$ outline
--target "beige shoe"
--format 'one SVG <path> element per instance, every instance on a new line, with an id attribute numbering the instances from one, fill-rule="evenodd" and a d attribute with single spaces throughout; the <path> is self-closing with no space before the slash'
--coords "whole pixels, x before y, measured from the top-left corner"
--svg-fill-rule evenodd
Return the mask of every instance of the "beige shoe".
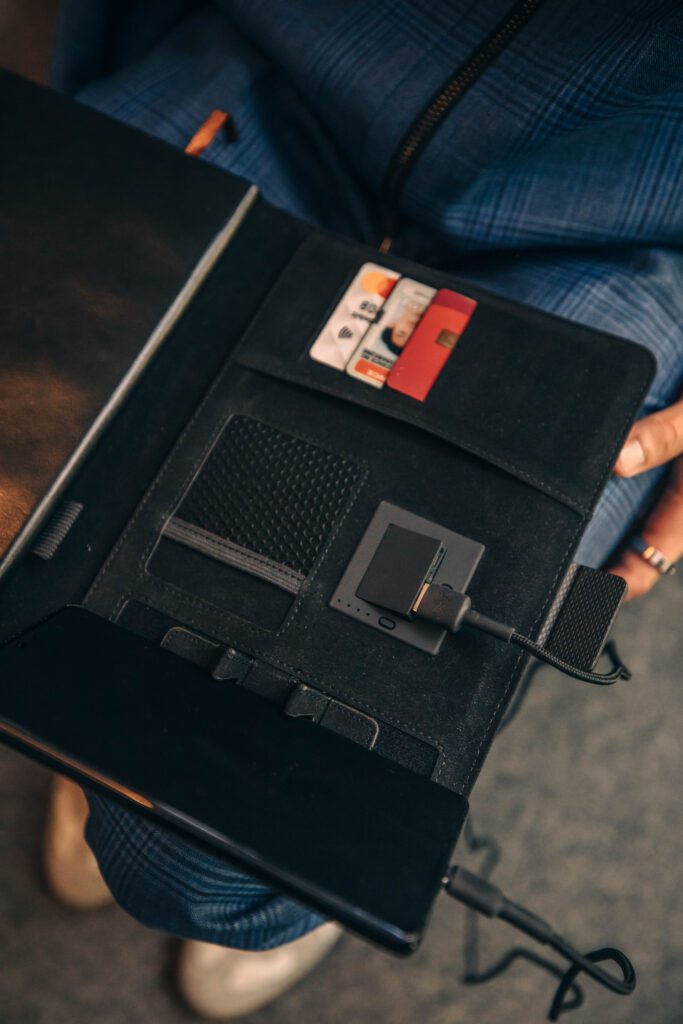
<path id="1" fill-rule="evenodd" d="M 312 970 L 328 953 L 341 936 L 342 930 L 337 924 L 327 923 L 297 940 L 269 951 L 255 952 L 237 951 L 198 941 L 183 942 L 178 967 L 178 982 L 182 995 L 193 1010 L 205 1018 L 229 1020 L 248 1015 L 276 999 Z"/>
<path id="2" fill-rule="evenodd" d="M 100 873 L 96 860 L 84 838 L 84 831 L 89 812 L 87 802 L 82 789 L 64 776 L 55 775 L 46 824 L 44 848 L 44 866 L 46 881 L 54 896 L 63 904 L 76 910 L 91 910 L 98 909 L 112 902 L 113 898 Z"/>

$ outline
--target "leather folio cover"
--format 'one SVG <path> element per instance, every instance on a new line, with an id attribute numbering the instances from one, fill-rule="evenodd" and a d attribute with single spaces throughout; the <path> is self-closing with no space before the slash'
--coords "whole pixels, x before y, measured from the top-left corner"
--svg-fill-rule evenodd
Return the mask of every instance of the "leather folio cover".
<path id="1" fill-rule="evenodd" d="M 339 781 L 324 828 L 344 827 L 345 858 L 357 857 L 365 881 L 296 868 L 296 848 L 316 846 L 316 820 L 296 817 L 290 850 L 270 848 L 267 829 L 242 821 L 209 838 L 231 856 L 386 944 L 403 950 L 416 945 L 464 816 L 468 796 L 526 660 L 520 653 L 480 634 L 462 633 L 433 657 L 329 608 L 330 598 L 380 501 L 390 502 L 487 545 L 470 590 L 474 606 L 537 637 L 653 373 L 652 357 L 640 347 L 487 294 L 450 276 L 316 231 L 271 208 L 241 181 L 35 86 L 4 75 L 0 80 L 3 137 L 11 143 L 0 167 L 4 296 L 0 343 L 0 489 L 23 488 L 29 495 L 5 531 L 4 553 L 16 553 L 0 584 L 0 639 L 7 640 L 68 604 L 79 604 L 214 679 L 269 729 L 279 730 L 281 749 L 327 750 Z M 478 300 L 476 312 L 424 403 L 388 389 L 377 390 L 309 358 L 308 348 L 359 267 L 366 260 L 379 261 L 435 288 L 453 288 Z M 415 888 L 389 865 L 397 851 L 362 848 L 372 806 L 401 807 L 401 796 L 432 809 L 431 824 L 421 818 L 423 874 Z M 51 560 L 37 559 L 29 550 L 51 509 L 66 499 L 83 510 Z M 8 429 L 23 398 L 10 379 L 46 396 L 30 406 L 41 425 L 30 444 Z M 394 907 L 369 908 L 371 888 L 395 885 Z M 10 712 L 0 651 L 0 721 L 21 728 Z M 63 734 L 69 757 L 96 761 L 96 752 Z M 263 820 L 282 795 L 262 786 Z M 256 735 L 248 758 L 265 757 Z M 122 767 L 127 786 L 141 785 Z"/>

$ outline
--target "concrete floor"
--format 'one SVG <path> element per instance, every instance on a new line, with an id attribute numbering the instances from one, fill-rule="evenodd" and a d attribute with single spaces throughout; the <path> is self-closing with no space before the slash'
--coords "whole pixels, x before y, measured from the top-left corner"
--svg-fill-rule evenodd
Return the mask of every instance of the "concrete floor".
<path id="1" fill-rule="evenodd" d="M 617 633 L 624 655 L 635 671 L 633 682 L 606 690 L 584 686 L 544 669 L 538 676 L 519 718 L 497 740 L 475 792 L 472 815 L 479 831 L 491 831 L 502 841 L 504 857 L 495 877 L 507 894 L 540 912 L 584 950 L 617 943 L 632 957 L 639 975 L 638 991 L 630 1000 L 608 995 L 587 983 L 588 1005 L 573 1018 L 591 1024 L 671 1024 L 683 1021 L 683 807 L 680 782 L 683 772 L 683 708 L 680 623 L 683 604 L 683 580 L 665 581 L 653 596 L 624 610 Z M 171 1024 L 193 1021 L 173 992 L 172 965 L 177 943 L 140 927 L 116 907 L 85 916 L 62 909 L 49 897 L 40 878 L 41 834 L 48 784 L 48 773 L 0 747 L 0 1021 L 4 1024 Z M 254 1024 L 350 1024 L 535 1024 L 543 1020 L 554 987 L 551 979 L 527 963 L 518 963 L 506 976 L 478 989 L 461 986 L 463 911 L 444 897 L 438 904 L 427 939 L 412 960 L 400 961 L 350 937 L 310 979 L 253 1019 Z M 515 941 L 515 934 L 503 923 L 483 922 L 482 943 L 486 963 Z M 476 859 L 460 854 L 460 862 L 476 867 Z"/>
<path id="2" fill-rule="evenodd" d="M 504 856 L 495 878 L 508 894 L 546 917 L 585 950 L 612 943 L 624 946 L 638 969 L 639 987 L 630 1000 L 608 995 L 587 982 L 588 1005 L 572 1018 L 590 1024 L 676 1024 L 683 1021 L 683 842 L 681 780 L 683 773 L 682 615 L 683 579 L 666 580 L 649 599 L 626 609 L 616 630 L 624 655 L 635 671 L 633 681 L 605 691 L 578 684 L 545 670 L 539 675 L 518 719 L 496 742 L 475 792 L 472 815 L 478 829 L 494 833 L 503 843 Z M 41 834 L 49 781 L 46 771 L 0 747 L 0 1024 L 179 1024 L 195 1020 L 174 995 L 172 966 L 177 942 L 141 928 L 116 907 L 84 916 L 60 908 L 47 893 L 41 878 Z M 349 937 L 313 976 L 273 1006 L 253 1017 L 254 1024 L 350 1024 L 534 1024 L 543 1020 L 555 984 L 530 964 L 519 963 L 504 977 L 477 989 L 461 985 L 463 910 L 444 898 L 439 902 L 428 937 L 419 953 L 407 961 L 398 960 Z M 56 0 L 0 0 L 0 64 L 40 78 L 44 72 Z M 488 963 L 517 939 L 505 924 L 485 922 L 482 927 L 483 959 Z M 476 868 L 476 859 L 459 853 L 459 861 Z"/>

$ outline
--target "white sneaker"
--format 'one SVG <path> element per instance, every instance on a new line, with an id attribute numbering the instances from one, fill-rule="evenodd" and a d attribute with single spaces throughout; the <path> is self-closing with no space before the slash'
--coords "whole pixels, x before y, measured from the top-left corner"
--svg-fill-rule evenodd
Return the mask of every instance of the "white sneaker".
<path id="1" fill-rule="evenodd" d="M 184 999 L 195 1012 L 208 1019 L 230 1020 L 250 1014 L 276 999 L 312 970 L 325 957 L 341 936 L 342 930 L 337 924 L 327 923 L 299 939 L 269 951 L 247 952 L 228 949 L 204 942 L 188 941 L 183 943 L 178 965 L 178 983 Z"/>
<path id="2" fill-rule="evenodd" d="M 44 846 L 44 870 L 47 883 L 54 896 L 63 904 L 76 910 L 96 910 L 114 901 L 101 875 L 95 857 L 84 839 L 84 831 L 88 816 L 88 806 L 83 790 L 64 776 L 55 775 L 47 817 Z"/>

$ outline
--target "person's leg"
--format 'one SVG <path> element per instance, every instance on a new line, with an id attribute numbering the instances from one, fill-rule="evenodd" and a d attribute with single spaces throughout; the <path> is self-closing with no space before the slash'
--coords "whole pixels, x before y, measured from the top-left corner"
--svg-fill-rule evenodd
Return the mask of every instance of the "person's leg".
<path id="1" fill-rule="evenodd" d="M 310 972 L 325 957 L 341 936 L 341 928 L 294 902 L 271 892 L 268 888 L 135 813 L 90 794 L 93 810 L 90 823 L 88 801 L 81 787 L 61 776 L 55 776 L 46 826 L 44 854 L 47 886 L 62 904 L 80 911 L 98 909 L 118 899 L 133 915 L 157 928 L 161 923 L 177 934 L 202 937 L 188 939 L 181 947 L 177 976 L 178 986 L 187 1003 L 199 1014 L 210 1019 L 231 1019 L 249 1014 L 269 1003 Z M 84 836 L 84 830 L 98 852 L 108 885 Z"/>
<path id="2" fill-rule="evenodd" d="M 187 838 L 151 819 L 92 793 L 87 793 L 91 811 L 86 830 L 87 841 L 96 853 L 102 875 L 118 903 L 141 923 L 185 938 L 198 939 L 241 950 L 269 949 L 290 942 L 323 923 L 324 918 L 292 900 L 273 892 L 269 887 L 237 870 L 222 858 L 213 855 Z"/>
<path id="3" fill-rule="evenodd" d="M 45 829 L 43 854 L 45 877 L 48 887 L 59 902 L 75 910 L 96 910 L 112 902 L 113 898 L 100 872 L 94 855 L 84 839 L 84 832 L 89 812 L 86 797 L 81 787 L 64 776 L 54 774 Z"/>

